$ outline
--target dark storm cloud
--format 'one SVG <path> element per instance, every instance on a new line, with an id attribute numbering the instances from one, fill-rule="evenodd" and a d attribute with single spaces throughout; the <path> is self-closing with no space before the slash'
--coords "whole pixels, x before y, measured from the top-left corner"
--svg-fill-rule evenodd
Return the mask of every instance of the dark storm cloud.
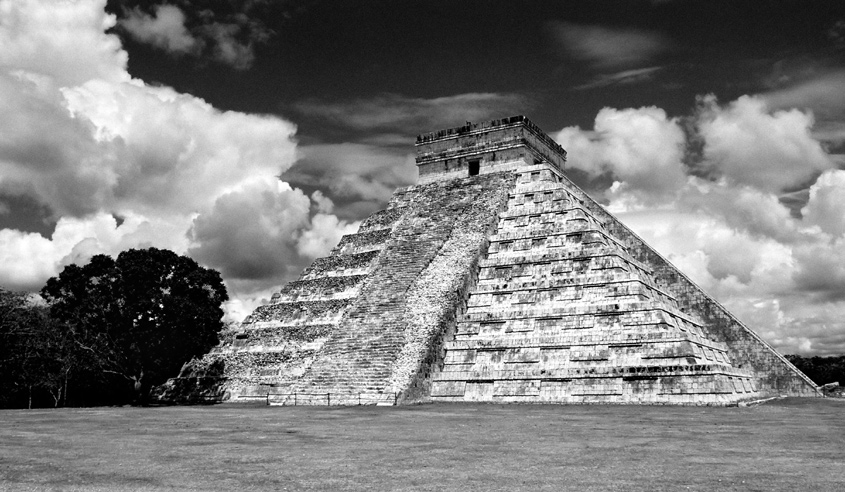
<path id="1" fill-rule="evenodd" d="M 242 279 L 260 279 L 292 274 L 303 266 L 303 259 L 297 254 L 297 240 L 309 223 L 310 200 L 299 190 L 290 188 L 277 181 L 249 183 L 243 189 L 223 195 L 216 200 L 211 211 L 196 218 L 190 231 L 191 239 L 197 244 L 189 250 L 189 254 L 202 263 L 220 270 L 224 277 Z"/>
<path id="2" fill-rule="evenodd" d="M 92 136 L 90 126 L 69 114 L 58 95 L 46 93 L 32 80 L 0 73 L 0 190 L 7 193 L 28 195 L 51 207 L 58 215 L 68 214 L 78 216 L 96 211 L 108 197 L 109 175 L 101 170 L 114 164 L 114 149 L 103 149 Z"/>
<path id="3" fill-rule="evenodd" d="M 202 263 L 218 269 L 228 280 L 240 282 L 239 286 L 253 292 L 257 289 L 291 280 L 316 257 L 326 255 L 342 236 L 356 231 L 358 224 L 341 220 L 331 214 L 334 204 L 320 192 L 313 193 L 310 199 L 302 191 L 274 178 L 253 181 L 217 198 L 211 210 L 199 215 L 194 221 L 189 234 L 193 244 L 187 253 Z"/>
<path id="4" fill-rule="evenodd" d="M 282 175 L 284 179 L 298 185 L 308 185 L 329 193 L 332 198 L 339 197 L 345 199 L 386 202 L 397 187 L 410 185 L 416 182 L 417 176 L 412 154 L 392 151 L 369 145 L 354 143 L 322 144 L 303 146 L 299 149 L 301 156 L 295 165 Z"/>

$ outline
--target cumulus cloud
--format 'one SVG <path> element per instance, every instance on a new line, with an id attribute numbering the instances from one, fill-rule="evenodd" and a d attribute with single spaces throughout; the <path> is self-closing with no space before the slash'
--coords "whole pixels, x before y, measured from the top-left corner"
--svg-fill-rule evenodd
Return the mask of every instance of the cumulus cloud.
<path id="1" fill-rule="evenodd" d="M 761 261 L 761 251 L 757 242 L 749 236 L 726 228 L 711 228 L 707 233 L 706 241 L 702 241 L 701 250 L 707 257 L 707 272 L 718 280 L 726 279 L 731 276 L 735 277 L 741 284 L 747 284 L 751 282 L 754 270 Z"/>
<path id="2" fill-rule="evenodd" d="M 829 170 L 821 175 L 810 188 L 809 199 L 806 206 L 801 210 L 806 221 L 819 227 L 834 238 L 845 236 L 845 170 Z"/>
<path id="3" fill-rule="evenodd" d="M 3 48 L 0 52 L 0 66 L 6 74 L 13 72 L 44 75 L 50 77 L 39 79 L 42 85 L 70 86 L 79 84 L 94 78 L 116 82 L 129 80 L 129 75 L 125 71 L 127 56 L 117 37 L 104 34 L 117 23 L 114 17 L 105 13 L 103 0 L 80 0 L 76 2 L 52 2 L 33 0 L 14 1 L 2 0 L 0 4 L 0 44 Z"/>
<path id="4" fill-rule="evenodd" d="M 743 96 L 724 107 L 717 104 L 715 97 L 707 96 L 702 99 L 697 123 L 699 132 L 705 143 L 703 148 L 704 168 L 718 177 L 722 177 L 737 184 L 746 184 L 767 191 L 778 192 L 790 186 L 798 185 L 813 179 L 823 171 L 832 167 L 833 163 L 818 141 L 811 136 L 813 118 L 811 114 L 795 109 L 769 112 L 763 99 L 750 96 Z"/>
<path id="5" fill-rule="evenodd" d="M 842 96 L 845 91 L 845 70 L 832 70 L 792 83 L 785 87 L 779 88 L 766 93 L 761 96 L 765 101 L 768 107 L 777 109 L 790 108 L 797 108 L 813 110 L 816 114 L 831 115 L 841 115 L 845 110 L 845 100 Z"/>
<path id="6" fill-rule="evenodd" d="M 207 265 L 221 268 L 234 294 L 250 299 L 295 275 L 304 263 L 331 247 L 330 243 L 357 226 L 331 216 L 331 201 L 316 195 L 314 211 L 308 196 L 277 178 L 296 161 L 295 125 L 277 117 L 218 110 L 203 100 L 167 87 L 150 86 L 126 73 L 126 56 L 116 35 L 106 33 L 117 20 L 104 12 L 105 0 L 0 2 L 0 130 L 0 193 L 27 197 L 52 212 L 57 223 L 51 236 L 10 229 L 0 230 L 0 285 L 35 290 L 67 264 L 85 262 L 96 253 L 116 254 L 128 248 L 154 246 L 192 254 Z M 178 10 L 160 7 L 153 18 L 134 26 L 155 34 L 152 38 L 174 50 L 189 44 L 180 38 Z"/>
<path id="7" fill-rule="evenodd" d="M 340 220 L 335 216 L 330 214 L 318 213 L 312 218 L 312 227 L 304 231 L 297 241 L 297 252 L 306 258 L 312 258 L 326 256 L 337 243 L 339 242 L 343 235 L 351 234 L 357 231 L 360 222 L 348 223 Z"/>
<path id="8" fill-rule="evenodd" d="M 820 300 L 845 302 L 845 238 L 839 238 L 829 242 L 809 242 L 796 245 L 794 249 L 794 254 L 796 265 L 793 275 L 798 287 L 817 295 Z"/>
<path id="9" fill-rule="evenodd" d="M 845 100 L 842 96 L 845 91 L 845 70 L 814 70 L 810 76 L 797 77 L 786 84 L 761 95 L 767 106 L 774 109 L 782 109 L 799 108 L 805 110 L 812 111 L 817 120 L 813 133 L 814 138 L 835 145 L 841 145 L 845 140 Z"/>
<path id="10" fill-rule="evenodd" d="M 173 53 L 190 53 L 199 47 L 199 42 L 188 31 L 185 26 L 185 15 L 180 8 L 174 5 L 155 5 L 152 14 L 148 14 L 142 11 L 137 7 L 128 11 L 125 18 L 121 20 L 120 24 L 132 37 L 141 42 L 150 44 Z"/>
<path id="11" fill-rule="evenodd" d="M 251 10 L 261 3 L 243 2 L 236 5 L 240 9 L 234 13 L 220 13 L 215 11 L 212 5 L 207 5 L 202 9 L 187 15 L 186 11 L 175 5 L 163 4 L 153 5 L 148 13 L 139 7 L 125 10 L 119 24 L 123 31 L 139 42 L 148 44 L 177 56 L 188 54 L 199 57 L 206 57 L 241 70 L 249 69 L 254 61 L 254 46 L 259 43 L 264 43 L 271 37 L 272 31 L 249 15 Z M 190 3 L 185 2 L 186 6 L 190 7 Z M 233 2 L 229 7 L 236 6 Z"/>
<path id="12" fill-rule="evenodd" d="M 120 157 L 109 169 L 115 176 L 106 205 L 129 206 L 135 209 L 152 207 L 187 213 L 194 212 L 208 203 L 210 196 L 215 197 L 253 175 L 273 175 L 285 170 L 295 159 L 294 125 L 279 118 L 217 110 L 203 100 L 167 88 L 132 84 L 115 85 L 93 80 L 78 87 L 62 89 L 70 114 L 86 119 L 94 128 L 94 135 L 101 147 L 116 146 Z"/>
<path id="13" fill-rule="evenodd" d="M 777 195 L 747 186 L 732 186 L 725 182 L 709 182 L 696 177 L 690 177 L 682 192 L 684 199 L 675 203 L 680 210 L 702 212 L 715 217 L 732 228 L 755 237 L 768 237 L 784 243 L 791 243 L 801 238 L 800 223 L 793 218 L 790 211 Z"/>
<path id="14" fill-rule="evenodd" d="M 650 60 L 659 54 L 668 50 L 673 45 L 669 39 L 658 33 L 644 30 L 630 29 L 618 29 L 595 25 L 581 25 L 568 22 L 558 21 L 547 24 L 547 28 L 559 47 L 570 56 L 592 63 L 595 67 L 603 69 L 634 66 Z"/>
<path id="15" fill-rule="evenodd" d="M 773 296 L 782 286 L 791 286 L 789 265 L 791 261 L 789 248 L 771 238 L 750 235 L 744 231 L 733 228 L 720 217 L 701 210 L 684 210 L 681 206 L 665 207 L 657 210 L 649 209 L 620 212 L 617 216 L 709 294 L 720 300 L 727 300 L 752 294 Z"/>
<path id="16" fill-rule="evenodd" d="M 332 200 L 326 196 L 325 196 L 323 192 L 319 190 L 315 190 L 312 194 L 311 197 L 319 213 L 327 214 L 332 212 L 334 208 L 334 204 Z"/>
<path id="17" fill-rule="evenodd" d="M 341 220 L 330 212 L 331 201 L 319 192 L 313 193 L 311 200 L 300 190 L 274 179 L 263 179 L 244 184 L 241 188 L 219 197 L 210 211 L 195 218 L 189 233 L 192 243 L 189 252 L 192 257 L 220 271 L 227 280 L 227 284 L 235 294 L 227 306 L 229 318 L 236 320 L 243 319 L 255 307 L 267 302 L 282 280 L 293 280 L 314 258 L 327 255 L 345 234 L 353 234 L 361 223 Z"/>
<path id="18" fill-rule="evenodd" d="M 250 68 L 254 61 L 254 40 L 242 41 L 237 36 L 245 29 L 237 23 L 212 23 L 198 29 L 199 32 L 205 35 L 207 39 L 212 40 L 212 53 L 215 60 L 228 64 L 237 69 L 242 70 Z"/>
<path id="19" fill-rule="evenodd" d="M 51 238 L 46 238 L 40 234 L 8 229 L 0 229 L 0 283 L 3 287 L 21 290 L 39 289 L 46 279 L 57 274 L 63 267 L 72 263 L 84 264 L 95 254 L 115 255 L 128 248 L 155 246 L 185 252 L 188 242 L 184 232 L 189 224 L 183 218 L 175 217 L 170 220 L 149 220 L 142 215 L 128 214 L 119 225 L 112 215 L 101 212 L 80 218 L 67 216 L 59 219 Z"/>
<path id="20" fill-rule="evenodd" d="M 840 319 L 845 310 L 845 172 L 834 168 L 835 160 L 813 136 L 813 116 L 807 110 L 770 108 L 761 96 L 744 96 L 722 106 L 711 95 L 701 99 L 699 110 L 683 118 L 670 118 L 659 108 L 601 109 L 592 130 L 567 127 L 554 136 L 569 152 L 568 166 L 587 173 L 589 178 L 609 175 L 611 184 L 603 191 L 607 208 L 753 329 L 786 353 L 845 354 L 845 326 Z"/>
<path id="21" fill-rule="evenodd" d="M 776 303 L 770 301 L 771 306 L 765 306 L 763 301 L 752 306 L 754 314 L 765 310 L 774 311 L 775 322 L 770 325 L 776 328 L 760 332 L 765 338 L 776 346 L 785 347 L 795 347 L 794 353 L 799 353 L 826 356 L 841 355 L 843 346 L 845 346 L 845 333 L 840 329 L 837 320 L 845 318 L 845 304 L 840 302 L 806 303 L 787 300 Z"/>
<path id="22" fill-rule="evenodd" d="M 0 109 L 0 167 L 3 176 L 0 187 L 28 187 L 59 215 L 92 213 L 104 208 L 119 213 L 132 210 L 155 214 L 163 212 L 193 213 L 229 187 L 255 173 L 276 175 L 293 162 L 295 146 L 291 139 L 296 127 L 277 118 L 218 111 L 200 99 L 179 94 L 167 87 L 149 87 L 138 81 L 117 84 L 94 78 L 79 86 L 61 88 L 55 91 L 42 90 L 29 80 L 0 75 L 0 93 L 16 97 L 4 97 Z"/>
<path id="23" fill-rule="evenodd" d="M 378 201 L 383 202 L 387 201 L 397 187 L 413 184 L 417 178 L 417 171 L 413 154 L 398 154 L 375 146 L 353 143 L 304 145 L 300 147 L 300 157 L 296 164 L 282 176 L 290 181 L 328 191 L 334 196 L 348 200 Z"/>
<path id="24" fill-rule="evenodd" d="M 50 87 L 39 86 L 38 81 L 28 74 L 12 74 L 8 72 L 0 73 L 0 177 L 0 187 L 13 193 L 17 190 L 32 190 L 42 202 L 48 203 L 54 209 L 76 213 L 94 212 L 94 208 L 78 201 L 77 197 L 83 197 L 87 200 L 102 201 L 100 186 L 107 187 L 111 174 L 98 172 L 97 162 L 113 160 L 114 156 L 108 151 L 101 154 L 86 122 L 72 118 L 64 105 L 65 101 L 60 92 Z"/>
<path id="25" fill-rule="evenodd" d="M 310 199 L 301 191 L 270 177 L 262 180 L 244 184 L 241 189 L 227 193 L 217 198 L 212 209 L 196 218 L 191 229 L 191 238 L 198 244 L 189 250 L 190 254 L 198 260 L 219 270 L 226 277 L 245 279 L 259 279 L 281 275 L 293 276 L 303 261 L 297 257 L 296 242 L 309 221 Z"/>
<path id="26" fill-rule="evenodd" d="M 628 204 L 632 206 L 639 202 L 653 203 L 673 194 L 685 183 L 686 177 L 682 160 L 684 153 L 685 135 L 676 119 L 668 118 L 664 110 L 654 107 L 618 110 L 611 108 L 603 108 L 596 117 L 593 130 L 582 130 L 578 127 L 567 127 L 553 136 L 573 157 L 567 165 L 583 170 L 593 177 L 609 172 L 615 181 L 614 187 L 609 190 L 609 194 L 627 197 Z"/>
<path id="27" fill-rule="evenodd" d="M 269 303 L 274 292 L 279 290 L 275 287 L 269 287 L 259 291 L 255 291 L 251 289 L 249 295 L 240 294 L 229 282 L 228 289 L 231 298 L 224 304 L 224 322 L 240 322 L 254 311 L 258 307 Z"/>

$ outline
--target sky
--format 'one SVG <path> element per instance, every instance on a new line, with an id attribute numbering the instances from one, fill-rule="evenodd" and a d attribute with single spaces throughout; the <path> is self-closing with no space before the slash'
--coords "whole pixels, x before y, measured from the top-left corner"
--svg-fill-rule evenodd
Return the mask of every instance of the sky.
<path id="1" fill-rule="evenodd" d="M 762 337 L 782 352 L 806 355 L 845 355 L 845 3 L 840 0 L 483 1 L 83 0 L 0 0 L 0 287 L 36 291 L 68 264 L 86 262 L 94 255 L 152 246 L 174 250 L 222 273 L 232 299 L 226 305 L 228 319 L 240 320 L 371 214 L 385 206 L 395 188 L 416 183 L 413 139 L 420 133 L 518 114 L 526 115 L 568 150 L 567 175 Z"/>

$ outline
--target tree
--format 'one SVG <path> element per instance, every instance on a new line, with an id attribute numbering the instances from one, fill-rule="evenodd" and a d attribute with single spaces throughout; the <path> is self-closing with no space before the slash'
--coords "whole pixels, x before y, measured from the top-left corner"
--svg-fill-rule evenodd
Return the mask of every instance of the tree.
<path id="1" fill-rule="evenodd" d="M 838 381 L 841 385 L 845 385 L 845 356 L 836 356 L 822 357 L 818 356 L 808 357 L 802 357 L 798 355 L 786 355 L 785 357 L 800 370 L 817 384 L 822 385 Z"/>
<path id="2" fill-rule="evenodd" d="M 5 406 L 21 406 L 23 400 L 30 409 L 33 403 L 33 393 L 37 399 L 44 390 L 52 396 L 53 406 L 57 406 L 62 399 L 66 388 L 67 364 L 69 360 L 66 356 L 66 345 L 61 333 L 52 322 L 44 305 L 36 302 L 33 295 L 25 292 L 13 292 L 0 289 L 0 376 L 0 405 Z"/>
<path id="3" fill-rule="evenodd" d="M 201 267 L 191 259 L 166 250 L 150 249 L 123 251 L 116 260 L 104 255 L 96 255 L 85 266 L 69 265 L 57 277 L 51 278 L 40 292 L 50 305 L 50 317 L 60 322 L 75 348 L 79 361 L 79 370 L 101 378 L 104 386 L 118 385 L 111 400 L 120 400 L 125 390 L 139 401 L 145 400 L 150 388 L 177 374 L 183 363 L 205 353 L 217 344 L 223 313 L 221 304 L 229 298 L 218 272 Z"/>

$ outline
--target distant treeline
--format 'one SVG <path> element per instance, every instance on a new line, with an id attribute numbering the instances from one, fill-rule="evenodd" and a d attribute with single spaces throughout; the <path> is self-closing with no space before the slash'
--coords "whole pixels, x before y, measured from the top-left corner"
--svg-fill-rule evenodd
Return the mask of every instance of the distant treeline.
<path id="1" fill-rule="evenodd" d="M 785 357 L 800 370 L 818 385 L 822 385 L 838 381 L 841 385 L 845 385 L 845 356 L 839 356 L 821 357 L 817 356 L 811 357 L 804 357 L 796 355 L 786 355 Z"/>

